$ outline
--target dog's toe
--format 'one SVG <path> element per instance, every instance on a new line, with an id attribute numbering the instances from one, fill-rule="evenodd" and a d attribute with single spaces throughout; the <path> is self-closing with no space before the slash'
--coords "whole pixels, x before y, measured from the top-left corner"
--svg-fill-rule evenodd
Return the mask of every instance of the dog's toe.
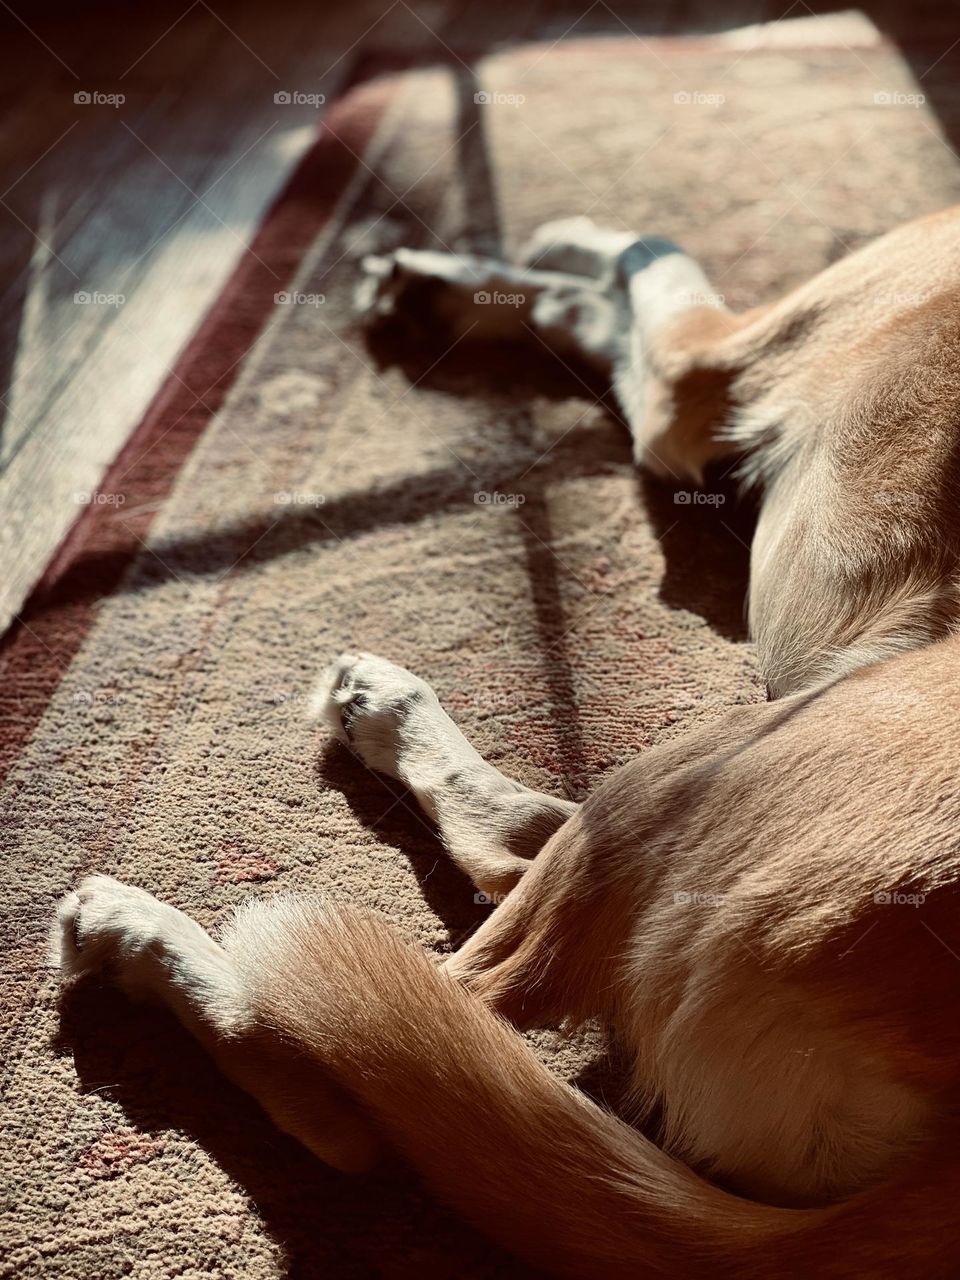
<path id="1" fill-rule="evenodd" d="M 403 667 L 368 653 L 345 653 L 340 655 L 322 676 L 311 703 L 314 718 L 327 725 L 339 740 L 350 746 L 371 768 L 396 777 L 399 761 L 412 737 L 419 735 L 424 714 L 440 713 L 439 702 L 427 683 Z"/>

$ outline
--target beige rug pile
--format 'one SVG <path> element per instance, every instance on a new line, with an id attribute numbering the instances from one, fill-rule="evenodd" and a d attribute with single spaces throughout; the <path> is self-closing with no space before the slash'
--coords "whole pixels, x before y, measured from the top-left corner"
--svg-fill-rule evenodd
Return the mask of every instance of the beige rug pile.
<path id="1" fill-rule="evenodd" d="M 485 914 L 407 795 L 375 777 L 303 723 L 305 697 L 322 666 L 342 648 L 363 646 L 428 676 L 471 740 L 503 770 L 542 790 L 578 797 L 633 754 L 732 703 L 762 698 L 741 623 L 749 525 L 730 505 L 689 507 L 634 474 L 626 432 L 583 388 L 501 360 L 482 373 L 455 351 L 412 387 L 408 370 L 375 363 L 350 313 L 358 253 L 402 240 L 466 248 L 500 235 L 511 250 L 541 221 L 573 213 L 676 238 L 704 260 L 718 288 L 736 308 L 769 298 L 886 227 L 960 198 L 957 169 L 930 108 L 898 100 L 917 92 L 895 50 L 868 42 L 779 49 L 713 42 L 621 40 L 514 50 L 476 69 L 431 70 L 367 81 L 333 110 L 310 171 L 291 187 L 224 302 L 183 360 L 194 401 L 172 385 L 102 488 L 104 492 L 4 650 L 4 874 L 0 882 L 3 1111 L 0 1150 L 0 1277 L 95 1277 L 496 1277 L 524 1272 L 437 1206 L 411 1175 L 354 1182 L 321 1168 L 224 1081 L 170 1019 L 94 989 L 81 993 L 58 1022 L 55 979 L 43 966 L 44 937 L 57 897 L 92 868 L 141 884 L 213 926 L 249 895 L 304 888 L 376 907 L 427 948 L 451 949 Z M 546 1062 L 570 1078 L 592 1073 L 599 1040 L 533 1037 Z M 478 492 L 520 496 L 522 503 L 476 503 Z"/>

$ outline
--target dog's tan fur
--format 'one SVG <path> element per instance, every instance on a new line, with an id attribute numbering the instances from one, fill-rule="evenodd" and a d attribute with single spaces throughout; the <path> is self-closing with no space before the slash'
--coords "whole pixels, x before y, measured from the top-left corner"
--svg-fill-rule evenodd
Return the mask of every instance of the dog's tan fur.
<path id="1" fill-rule="evenodd" d="M 748 474 L 763 483 L 764 502 L 751 554 L 750 629 L 772 693 L 781 694 L 948 634 L 960 613 L 957 572 L 960 526 L 957 516 L 960 383 L 960 238 L 955 210 L 901 228 L 835 265 L 778 304 L 736 318 L 702 308 L 680 317 L 652 348 L 667 411 L 647 424 L 653 457 L 665 448 L 676 466 L 696 475 L 698 466 L 734 448 L 748 451 Z M 698 378 L 729 415 L 719 420 L 698 410 Z"/>
<path id="2" fill-rule="evenodd" d="M 387 1145 L 404 1152 L 441 1198 L 533 1263 L 561 1276 L 952 1276 L 960 1241 L 956 1103 L 960 1078 L 960 785 L 960 671 L 955 484 L 960 425 L 960 211 L 951 211 L 899 230 L 827 271 L 780 303 L 737 317 L 714 305 L 669 306 L 650 330 L 644 295 L 656 275 L 573 286 L 594 309 L 631 312 L 629 339 L 608 354 L 641 459 L 662 473 L 699 479 L 708 462 L 736 453 L 765 495 L 752 555 L 750 618 L 762 671 L 776 702 L 731 710 L 720 722 L 644 755 L 606 781 L 582 807 L 539 796 L 501 778 L 463 740 L 423 682 L 379 659 L 345 656 L 325 685 L 322 710 L 367 762 L 405 781 L 438 824 L 453 857 L 482 890 L 508 894 L 491 918 L 442 969 L 402 942 L 377 917 L 297 898 L 248 905 L 217 944 L 174 908 L 99 876 L 61 905 L 61 962 L 70 976 L 108 964 L 129 989 L 166 999 L 233 1077 L 320 1157 L 344 1169 L 366 1168 Z M 662 1148 L 549 1075 L 513 1028 L 593 1018 L 612 1026 L 631 1058 L 638 1114 L 660 1107 Z M 538 314 L 556 325 L 556 279 L 544 272 Z"/>

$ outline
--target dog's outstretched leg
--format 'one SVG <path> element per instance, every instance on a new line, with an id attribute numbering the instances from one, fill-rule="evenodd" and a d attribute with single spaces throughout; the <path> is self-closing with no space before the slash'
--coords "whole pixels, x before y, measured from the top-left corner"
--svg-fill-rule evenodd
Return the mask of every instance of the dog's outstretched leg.
<path id="1" fill-rule="evenodd" d="M 748 318 L 734 316 L 711 287 L 699 263 L 667 239 L 605 229 L 582 216 L 540 226 L 524 249 L 519 267 L 478 257 L 406 249 L 364 260 L 365 277 L 358 291 L 358 304 L 369 321 L 397 312 L 451 338 L 494 339 L 543 345 L 562 359 L 583 362 L 611 381 L 632 436 L 636 460 L 665 479 L 699 481 L 708 462 L 738 451 L 723 432 L 728 416 L 728 390 L 739 365 L 724 357 L 723 340 L 739 330 Z"/>
<path id="2" fill-rule="evenodd" d="M 367 654 L 343 654 L 323 677 L 315 698 L 315 712 L 371 768 L 400 780 L 412 790 L 424 810 L 436 823 L 453 860 L 483 892 L 498 896 L 510 891 L 549 837 L 578 809 L 576 803 L 539 793 L 503 776 L 473 748 L 441 706 L 436 694 L 425 681 L 387 660 Z"/>
<path id="3" fill-rule="evenodd" d="M 248 986 L 230 951 L 230 929 L 222 946 L 185 913 L 142 890 L 101 874 L 88 877 L 61 901 L 51 941 L 51 957 L 67 981 L 91 975 L 107 976 L 131 997 L 165 1003 L 233 1081 L 255 1097 L 281 1129 L 292 1134 L 328 1164 L 347 1172 L 362 1172 L 379 1162 L 385 1148 L 365 1117 L 340 1088 L 313 1063 L 301 1059 L 258 1022 Z M 253 902 L 240 913 L 247 937 L 272 926 L 273 918 L 263 903 Z"/>
<path id="4" fill-rule="evenodd" d="M 726 307 L 723 297 L 713 289 L 699 263 L 673 242 L 658 236 L 643 236 L 598 227 L 590 218 L 578 217 L 545 224 L 536 230 L 523 256 L 530 266 L 582 273 L 590 277 L 609 300 L 619 320 L 611 376 L 616 395 L 633 438 L 636 461 L 666 479 L 701 479 L 704 465 L 732 449 L 719 432 L 725 421 L 726 393 L 734 364 L 723 359 L 719 343 L 743 324 Z"/>
<path id="5" fill-rule="evenodd" d="M 165 1005 L 208 1052 L 226 1076 L 257 1100 L 274 1122 L 330 1166 L 351 1173 L 365 1172 L 382 1163 L 390 1148 L 389 1136 L 353 1093 L 354 1080 L 326 1067 L 326 1050 L 337 1056 L 339 1041 L 355 1034 L 337 1022 L 332 1000 L 329 1026 L 317 1025 L 314 1043 L 293 1042 L 274 1021 L 262 998 L 263 959 L 288 950 L 295 937 L 303 948 L 296 964 L 284 957 L 283 989 L 292 997 L 309 1001 L 324 989 L 347 997 L 343 983 L 357 982 L 352 1002 L 375 990 L 389 1000 L 391 986 L 404 990 L 405 975 L 393 967 L 382 969 L 388 958 L 377 939 L 383 938 L 410 971 L 410 980 L 436 969 L 414 947 L 402 947 L 383 920 L 299 894 L 244 903 L 216 941 L 185 913 L 140 889 L 101 874 L 88 877 L 60 902 L 51 942 L 51 958 L 67 983 L 91 975 L 110 980 L 132 997 Z M 488 1007 L 525 1026 L 566 1013 L 567 994 L 558 982 L 559 963 L 548 980 L 532 960 L 518 926 L 530 923 L 529 944 L 539 944 L 552 907 L 547 901 L 538 912 L 536 892 L 525 899 L 497 933 L 499 944 L 482 947 L 474 947 L 459 968 L 446 964 L 446 978 L 473 989 Z M 308 952 L 324 937 L 339 938 L 363 971 L 360 975 L 310 966 Z M 372 944 L 362 958 L 354 950 L 358 927 Z M 433 1010 L 423 1011 L 429 1025 Z"/>
<path id="6" fill-rule="evenodd" d="M 419 319 L 423 328 L 447 341 L 465 338 L 476 341 L 538 342 L 562 359 L 581 361 L 603 377 L 612 376 L 622 324 L 608 296 L 594 281 L 567 273 L 516 267 L 491 259 L 423 250 L 400 249 L 388 256 L 372 256 L 363 260 L 364 278 L 357 291 L 357 306 L 370 325 L 399 313 L 409 320 Z"/>

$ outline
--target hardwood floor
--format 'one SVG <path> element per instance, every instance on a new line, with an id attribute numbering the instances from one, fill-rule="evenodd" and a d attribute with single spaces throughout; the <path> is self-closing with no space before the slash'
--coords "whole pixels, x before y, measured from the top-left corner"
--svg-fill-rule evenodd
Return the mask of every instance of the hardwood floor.
<path id="1" fill-rule="evenodd" d="M 17 609 L 158 389 L 181 348 L 219 292 L 278 188 L 311 142 L 323 108 L 301 99 L 309 95 L 334 96 L 351 68 L 350 47 L 377 11 L 359 2 L 348 15 L 317 16 L 310 7 L 238 6 L 228 22 L 198 1 L 175 22 L 165 13 L 99 8 L 6 34 L 0 182 L 0 368 L 4 383 L 0 445 L 0 553 L 6 570 L 0 592 L 0 629 Z"/>

